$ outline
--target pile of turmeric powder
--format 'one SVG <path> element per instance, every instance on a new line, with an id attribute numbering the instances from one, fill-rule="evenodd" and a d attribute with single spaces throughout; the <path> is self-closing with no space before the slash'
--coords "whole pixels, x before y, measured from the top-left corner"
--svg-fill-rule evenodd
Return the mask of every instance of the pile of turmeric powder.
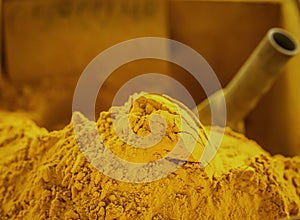
<path id="1" fill-rule="evenodd" d="M 92 165 L 91 158 L 87 158 L 82 149 L 77 143 L 72 122 L 62 130 L 50 132 L 43 128 L 38 127 L 33 121 L 17 113 L 5 112 L 0 112 L 0 219 L 7 219 L 278 219 L 293 216 L 300 214 L 300 157 L 288 158 L 279 155 L 271 156 L 253 141 L 249 140 L 242 135 L 226 129 L 222 144 L 213 160 L 204 169 L 197 163 L 189 160 L 185 162 L 175 171 L 163 178 L 151 182 L 137 183 L 120 181 L 105 175 Z M 139 123 L 136 130 L 137 135 L 141 132 L 147 134 L 148 129 L 146 121 L 140 122 L 140 119 L 154 112 L 160 112 L 173 120 L 165 122 L 172 126 L 176 121 L 166 103 L 156 104 L 161 101 L 157 99 L 155 104 L 146 98 L 138 105 L 131 108 L 130 113 L 133 117 L 129 121 L 133 129 Z M 92 140 L 94 135 L 99 135 L 108 142 L 112 142 L 112 152 L 126 159 L 130 159 L 130 155 L 136 155 L 136 151 L 121 143 L 112 130 L 112 116 L 111 111 L 102 112 L 96 124 L 99 133 L 86 135 L 88 139 Z M 165 156 L 166 152 L 170 151 L 168 143 L 177 140 L 178 128 L 170 126 L 176 130 L 168 131 L 169 137 L 159 144 L 164 147 L 158 150 L 158 154 L 148 149 L 146 159 L 153 160 Z M 78 113 L 80 120 L 88 120 Z"/>

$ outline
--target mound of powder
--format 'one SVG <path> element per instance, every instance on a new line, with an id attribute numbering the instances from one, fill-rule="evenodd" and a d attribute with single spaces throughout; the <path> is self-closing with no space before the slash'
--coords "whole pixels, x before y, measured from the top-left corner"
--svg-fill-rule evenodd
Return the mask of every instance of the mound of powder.
<path id="1" fill-rule="evenodd" d="M 142 183 L 135 183 L 117 180 L 104 174 L 95 168 L 95 161 L 104 151 L 102 147 L 97 145 L 83 148 L 77 144 L 72 122 L 62 130 L 50 132 L 35 125 L 32 121 L 21 115 L 14 113 L 0 112 L 0 219 L 7 219 L 278 219 L 300 214 L 300 157 L 288 158 L 279 155 L 271 156 L 254 142 L 241 135 L 226 129 L 222 144 L 216 155 L 209 165 L 203 168 L 197 163 L 190 159 L 179 166 L 176 170 L 165 177 L 154 181 Z M 135 149 L 124 143 L 123 139 L 116 136 L 117 128 L 112 130 L 114 115 L 113 107 L 110 111 L 101 113 L 97 123 L 91 122 L 78 112 L 76 116 L 77 123 L 85 122 L 97 128 L 97 132 L 86 133 L 86 140 L 94 140 L 97 135 L 101 137 L 113 153 L 124 160 L 130 160 L 134 162 L 154 161 L 167 155 L 178 139 L 180 131 L 177 120 L 176 111 L 172 112 L 169 104 L 157 98 L 143 97 L 131 105 L 129 113 L 128 125 L 137 135 L 146 137 L 150 131 L 150 124 L 147 120 L 147 116 L 154 113 L 163 115 L 168 126 L 162 141 L 156 144 L 153 148 Z M 204 148 L 205 136 L 204 128 L 200 127 L 200 133 L 196 136 L 198 148 Z M 102 164 L 109 164 L 102 169 L 116 170 L 117 164 L 106 161 Z M 127 134 L 123 126 L 119 134 Z M 86 154 L 89 150 L 93 152 L 90 157 Z M 169 163 L 179 163 L 171 158 Z M 87 128 L 83 127 L 78 129 L 82 132 Z M 153 123 L 154 128 L 160 125 Z M 119 174 L 126 177 L 126 173 Z M 93 145 L 93 141 L 87 142 Z"/>

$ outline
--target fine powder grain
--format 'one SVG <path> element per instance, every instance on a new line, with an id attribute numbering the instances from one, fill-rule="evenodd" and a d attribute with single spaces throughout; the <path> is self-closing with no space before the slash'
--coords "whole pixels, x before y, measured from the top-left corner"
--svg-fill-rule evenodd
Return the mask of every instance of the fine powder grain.
<path id="1" fill-rule="evenodd" d="M 279 155 L 271 156 L 253 141 L 249 140 L 242 135 L 227 129 L 221 146 L 213 160 L 203 169 L 199 164 L 189 160 L 180 166 L 176 171 L 161 179 L 146 183 L 134 183 L 119 181 L 103 174 L 92 165 L 76 142 L 72 122 L 62 130 L 50 132 L 37 126 L 30 120 L 25 117 L 16 113 L 0 112 L 0 219 L 7 219 L 277 219 L 299 215 L 300 199 L 300 157 L 288 158 Z M 105 139 L 112 140 L 113 136 L 111 132 L 111 110 L 107 112 L 102 112 L 97 122 L 99 133 Z M 125 159 L 130 159 L 128 155 L 137 153 L 123 144 L 123 147 L 113 147 L 111 151 Z M 153 160 L 163 156 L 170 149 L 166 145 L 162 152 L 155 154 L 150 150 L 146 160 Z M 133 128 L 137 123 L 135 116 L 140 114 L 140 108 L 132 108 L 129 115 L 135 115 L 130 121 Z M 143 115 L 149 114 L 154 110 L 145 101 Z M 148 127 L 144 123 L 137 129 L 147 133 Z M 82 120 L 87 120 L 81 115 Z M 115 143 L 119 143 L 117 137 Z M 90 135 L 89 139 L 95 138 Z"/>

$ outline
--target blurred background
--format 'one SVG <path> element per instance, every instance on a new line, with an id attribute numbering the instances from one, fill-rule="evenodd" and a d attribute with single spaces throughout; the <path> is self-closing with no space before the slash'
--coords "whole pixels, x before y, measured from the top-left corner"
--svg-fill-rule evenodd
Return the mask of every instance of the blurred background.
<path id="1" fill-rule="evenodd" d="M 72 107 L 72 96 L 78 80 L 85 67 L 96 55 L 119 42 L 139 37 L 167 37 L 184 43 L 196 50 L 205 58 L 214 70 L 223 86 L 227 84 L 237 72 L 266 33 L 272 27 L 281 27 L 289 31 L 300 41 L 300 9 L 298 0 L 63 0 L 1 0 L 1 63 L 0 86 L 0 110 L 5 111 L 18 111 L 35 120 L 37 124 L 50 130 L 62 128 L 70 122 Z M 300 154 L 300 59 L 299 54 L 289 62 L 279 79 L 254 110 L 246 117 L 246 136 L 255 140 L 272 154 L 281 153 L 288 156 Z M 143 73 L 156 72 L 171 76 L 181 82 L 191 93 L 196 103 L 200 103 L 206 96 L 201 87 L 190 74 L 178 66 L 158 60 L 145 59 L 131 62 L 122 66 L 113 72 L 100 90 L 96 106 L 96 113 L 110 108 L 114 96 L 120 87 L 130 79 Z"/>

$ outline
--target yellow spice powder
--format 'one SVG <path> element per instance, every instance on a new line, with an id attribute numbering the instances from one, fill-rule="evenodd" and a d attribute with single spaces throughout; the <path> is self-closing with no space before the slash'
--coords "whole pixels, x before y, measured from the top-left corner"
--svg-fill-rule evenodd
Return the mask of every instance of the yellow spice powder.
<path id="1" fill-rule="evenodd" d="M 188 160 L 174 172 L 163 178 L 155 181 L 144 183 L 131 183 L 116 180 L 103 174 L 91 164 L 91 158 L 87 159 L 82 148 L 77 145 L 72 123 L 61 130 L 50 132 L 35 125 L 32 121 L 21 115 L 14 113 L 0 112 L 0 219 L 7 219 L 278 219 L 300 214 L 300 157 L 288 158 L 281 156 L 271 156 L 254 142 L 241 135 L 226 129 L 222 144 L 216 156 L 206 168 L 201 168 L 198 163 Z M 111 111 L 101 113 L 96 124 L 100 135 L 105 141 L 113 152 L 124 159 L 140 161 L 152 161 L 165 156 L 170 151 L 174 141 L 178 139 L 178 131 L 176 125 L 176 114 L 169 111 L 171 107 L 166 103 L 159 104 L 162 100 L 143 98 L 131 108 L 129 121 L 132 129 L 141 120 L 154 112 L 161 112 L 166 115 L 168 125 L 173 125 L 174 130 L 167 130 L 167 136 L 152 149 L 145 149 L 148 153 L 142 153 L 140 149 L 131 148 L 116 137 L 112 125 Z M 149 134 L 148 123 L 146 119 L 136 130 L 141 136 Z M 202 148 L 205 137 L 201 134 L 197 143 Z M 96 134 L 91 133 L 86 138 L 92 140 Z M 78 113 L 78 120 L 88 120 Z M 113 169 L 113 167 L 108 167 L 104 169 Z"/>

